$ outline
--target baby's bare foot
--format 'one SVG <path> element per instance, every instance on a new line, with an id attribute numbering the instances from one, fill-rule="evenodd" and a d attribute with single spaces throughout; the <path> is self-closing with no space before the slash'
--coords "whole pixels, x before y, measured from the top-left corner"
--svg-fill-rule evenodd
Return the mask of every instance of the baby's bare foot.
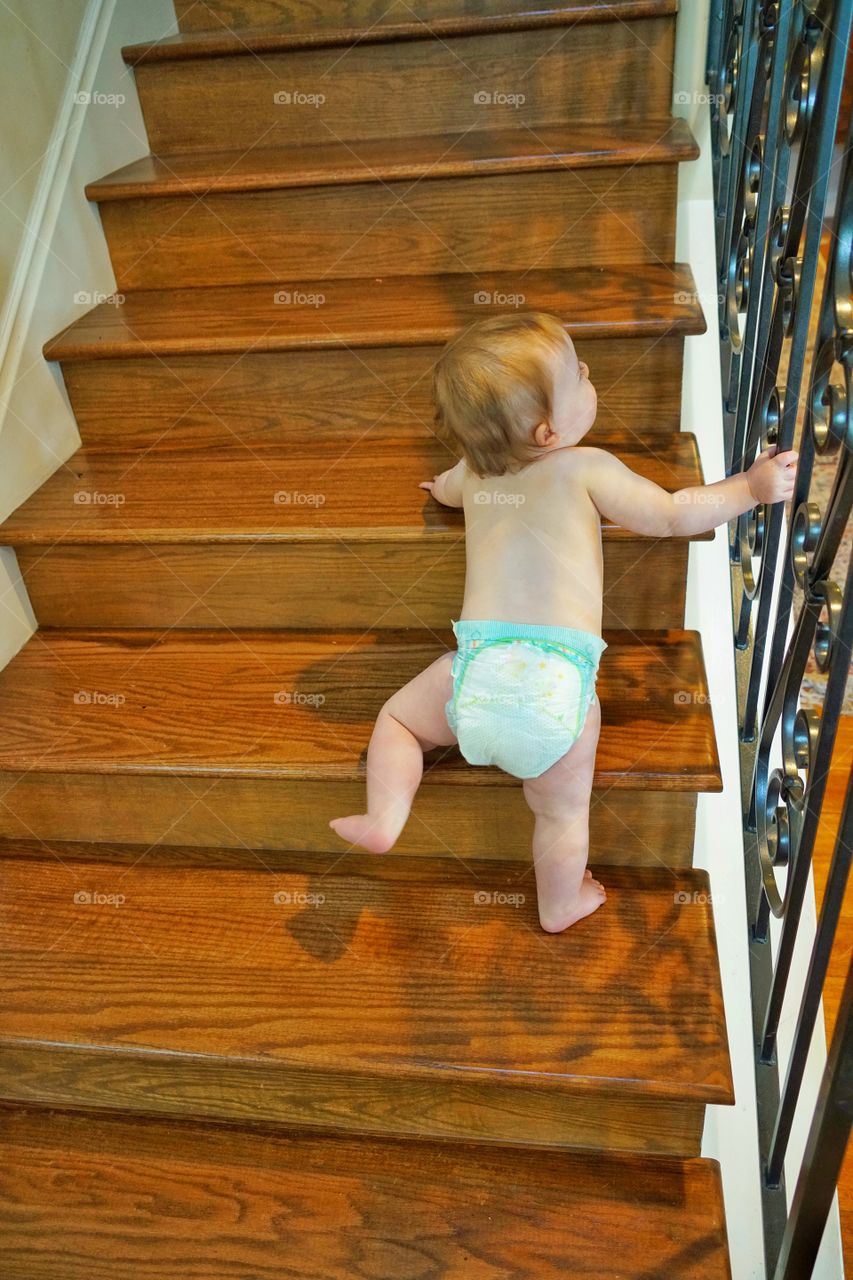
<path id="1" fill-rule="evenodd" d="M 606 901 L 606 892 L 603 885 L 591 876 L 591 872 L 587 871 L 581 884 L 580 890 L 571 905 L 562 911 L 556 910 L 540 911 L 540 922 L 543 929 L 550 933 L 560 933 L 581 919 L 591 914 Z"/>
<path id="2" fill-rule="evenodd" d="M 339 837 L 351 845 L 357 845 L 373 853 L 387 853 L 396 841 L 385 829 L 367 814 L 344 817 L 330 821 L 329 825 Z"/>

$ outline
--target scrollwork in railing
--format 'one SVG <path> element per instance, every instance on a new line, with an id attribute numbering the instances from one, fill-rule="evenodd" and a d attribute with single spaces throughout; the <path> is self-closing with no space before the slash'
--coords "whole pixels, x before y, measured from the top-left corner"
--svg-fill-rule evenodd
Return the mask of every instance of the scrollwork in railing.
<path id="1" fill-rule="evenodd" d="M 850 802 L 827 886 L 782 1091 L 775 1054 L 780 1017 L 789 984 L 826 785 L 849 676 L 853 625 L 853 570 L 842 571 L 839 552 L 853 505 L 853 436 L 850 383 L 853 360 L 853 170 L 849 119 L 843 122 L 844 164 L 836 164 L 839 115 L 853 20 L 853 0 L 720 1 L 713 9 L 708 43 L 720 297 L 719 321 L 725 441 L 730 472 L 745 469 L 760 449 L 798 447 L 800 455 L 790 514 L 780 505 L 757 508 L 733 523 L 731 543 L 734 641 L 738 668 L 738 700 L 761 1166 L 767 1273 L 777 1280 L 804 1280 L 811 1272 L 844 1147 L 826 1137 L 828 1117 L 850 1130 L 850 1114 L 840 1109 L 844 1090 L 835 1077 L 826 1076 L 790 1216 L 786 1208 L 784 1164 L 851 858 L 845 843 Z M 840 1026 L 826 1072 L 851 1072 L 849 1053 L 853 1027 Z M 823 690 L 820 708 L 803 705 L 810 659 Z M 833 478 L 829 499 L 819 500 L 816 467 Z M 781 920 L 775 961 L 769 943 L 771 917 Z M 825 264 L 820 308 L 814 306 L 824 250 Z M 842 1011 L 853 1022 L 849 1000 Z"/>

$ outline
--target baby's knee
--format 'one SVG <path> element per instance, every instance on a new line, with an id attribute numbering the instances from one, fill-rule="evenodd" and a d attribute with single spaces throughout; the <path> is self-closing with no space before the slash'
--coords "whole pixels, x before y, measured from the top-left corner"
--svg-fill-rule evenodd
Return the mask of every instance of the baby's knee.
<path id="1" fill-rule="evenodd" d="M 538 778 L 524 780 L 523 791 L 528 806 L 535 817 L 544 819 L 565 820 L 571 817 L 577 810 L 577 804 L 566 793 L 566 789 L 555 784 L 553 779 L 545 779 L 545 774 Z"/>

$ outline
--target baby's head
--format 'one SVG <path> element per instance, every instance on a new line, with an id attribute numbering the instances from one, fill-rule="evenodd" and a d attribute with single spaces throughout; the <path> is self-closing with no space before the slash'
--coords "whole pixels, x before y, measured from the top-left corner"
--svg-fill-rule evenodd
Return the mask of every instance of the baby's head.
<path id="1" fill-rule="evenodd" d="M 544 312 L 504 313 L 471 323 L 450 340 L 437 361 L 433 375 L 433 397 L 436 408 L 435 420 L 447 439 L 461 453 L 470 469 L 480 477 L 495 476 L 518 470 L 550 450 L 576 444 L 594 423 L 597 402 L 595 390 L 589 380 L 587 366 L 578 360 L 571 340 L 557 317 Z"/>

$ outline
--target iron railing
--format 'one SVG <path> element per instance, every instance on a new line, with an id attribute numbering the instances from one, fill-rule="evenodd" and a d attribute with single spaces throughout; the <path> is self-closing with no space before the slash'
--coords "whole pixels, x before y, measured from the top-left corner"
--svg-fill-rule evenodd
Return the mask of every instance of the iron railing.
<path id="1" fill-rule="evenodd" d="M 814 1113 L 804 1118 L 809 1133 L 788 1211 L 784 1167 L 793 1124 L 803 1107 L 801 1088 L 850 868 L 853 820 L 850 782 L 797 1013 L 796 1029 L 781 1085 L 777 1043 L 783 1001 L 795 998 L 789 983 L 821 812 L 848 680 L 853 632 L 853 573 L 840 586 L 840 549 L 853 502 L 853 434 L 851 428 L 853 181 L 850 113 L 844 84 L 850 85 L 852 0 L 712 0 L 708 44 L 725 444 L 730 474 L 743 469 L 767 446 L 800 449 L 794 496 L 788 512 L 781 503 L 732 521 L 730 541 L 758 1120 L 766 1273 L 773 1280 L 807 1280 L 813 1270 L 849 1136 L 853 1101 L 853 983 L 850 967 Z M 802 706 L 808 654 L 814 654 L 821 706 Z M 831 474 L 831 492 L 822 509 L 815 496 L 816 463 L 822 475 Z M 781 919 L 776 948 L 771 948 L 770 917 Z"/>

